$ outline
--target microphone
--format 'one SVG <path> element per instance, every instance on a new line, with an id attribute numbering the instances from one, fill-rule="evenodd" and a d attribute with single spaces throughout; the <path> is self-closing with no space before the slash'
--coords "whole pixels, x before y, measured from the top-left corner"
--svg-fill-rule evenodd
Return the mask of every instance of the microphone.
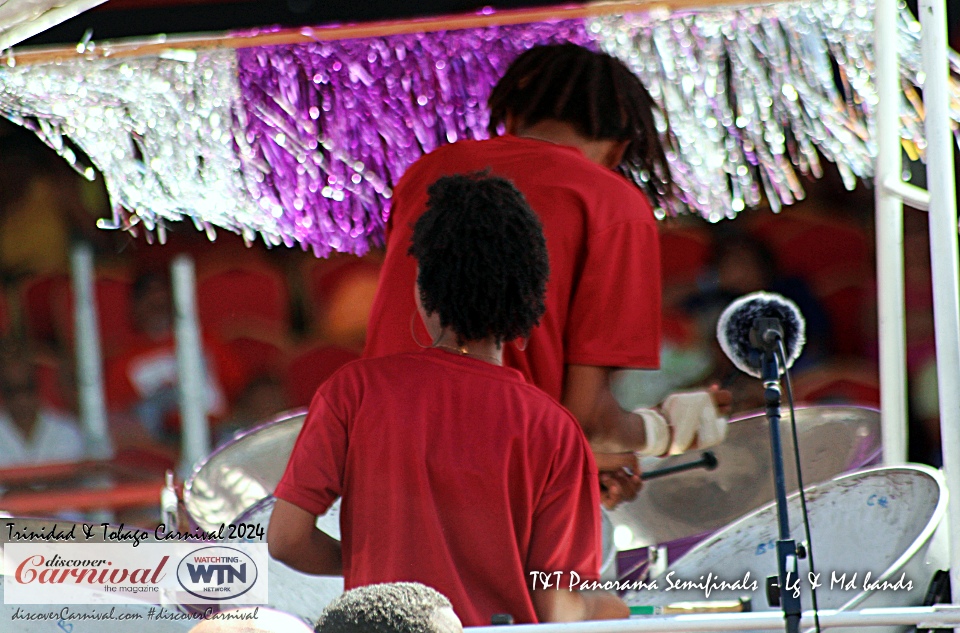
<path id="1" fill-rule="evenodd" d="M 785 358 L 781 373 L 792 366 L 801 353 L 805 339 L 805 322 L 795 303 L 779 294 L 764 292 L 755 292 L 736 299 L 722 311 L 717 326 L 717 336 L 722 350 L 737 368 L 749 375 L 761 378 L 762 362 L 762 352 L 776 349 L 778 337 L 783 341 Z"/>
<path id="2" fill-rule="evenodd" d="M 781 393 L 779 379 L 800 355 L 805 337 L 805 323 L 799 310 L 793 302 L 777 294 L 758 292 L 736 299 L 721 314 L 717 327 L 718 340 L 724 352 L 739 369 L 762 380 L 764 389 L 764 399 L 769 426 L 779 537 L 776 544 L 778 576 L 767 577 L 768 599 L 770 606 L 782 607 L 788 633 L 799 633 L 801 602 L 799 593 L 783 590 L 791 575 L 797 575 L 799 554 L 796 541 L 791 538 L 780 430 Z M 798 483 L 801 495 L 803 513 L 806 512 L 801 473 L 801 464 L 795 419 L 792 424 Z M 777 351 L 782 342 L 784 359 L 779 363 Z"/>

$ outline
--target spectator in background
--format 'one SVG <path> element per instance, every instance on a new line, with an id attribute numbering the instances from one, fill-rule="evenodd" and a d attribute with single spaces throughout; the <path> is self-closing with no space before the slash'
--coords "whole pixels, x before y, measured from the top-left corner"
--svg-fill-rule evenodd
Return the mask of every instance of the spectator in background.
<path id="1" fill-rule="evenodd" d="M 57 174 L 41 150 L 30 146 L 24 147 L 14 145 L 0 157 L 0 260 L 0 266 L 9 275 L 21 275 L 66 271 L 68 266 L 69 236 L 68 214 L 64 208 L 75 201 L 75 197 L 64 195 L 68 184 L 61 174 Z M 4 142 L 0 147 L 6 149 Z"/>
<path id="2" fill-rule="evenodd" d="M 680 344 L 667 341 L 661 353 L 663 357 L 662 366 L 657 372 L 630 370 L 617 373 L 614 392 L 623 407 L 649 406 L 672 391 L 694 387 L 703 384 L 715 384 L 732 393 L 732 412 L 742 412 L 763 407 L 762 392 L 756 388 L 757 381 L 735 368 L 719 347 L 716 337 L 716 326 L 720 313 L 734 300 L 743 295 L 762 290 L 781 294 L 796 303 L 806 322 L 806 341 L 803 353 L 794 368 L 799 371 L 812 368 L 827 358 L 830 352 L 830 322 L 825 309 L 802 279 L 781 275 L 773 253 L 762 241 L 742 233 L 720 233 L 715 238 L 709 266 L 696 286 L 691 285 L 677 292 L 680 311 L 692 318 L 691 339 Z"/>
<path id="3" fill-rule="evenodd" d="M 46 462 L 59 462 L 78 461 L 84 458 L 84 448 L 82 435 L 74 419 L 41 407 L 34 366 L 27 359 L 25 346 L 17 342 L 4 342 L 0 347 L 0 395 L 2 402 L 0 413 L 0 468 L 34 465 Z"/>
<path id="4" fill-rule="evenodd" d="M 704 346 L 711 350 L 714 358 L 714 369 L 708 380 L 734 393 L 734 411 L 740 412 L 761 408 L 763 403 L 761 390 L 756 388 L 756 380 L 735 368 L 720 349 L 716 339 L 716 325 L 719 315 L 730 302 L 743 295 L 762 290 L 780 294 L 796 303 L 806 322 L 806 340 L 802 354 L 793 367 L 794 373 L 812 369 L 827 359 L 830 352 L 830 322 L 825 309 L 803 280 L 797 277 L 786 277 L 780 273 L 773 253 L 763 242 L 747 234 L 733 233 L 716 238 L 710 268 L 700 283 L 700 291 L 685 302 L 687 311 L 696 317 Z"/>
<path id="5" fill-rule="evenodd" d="M 133 321 L 137 337 L 124 352 L 108 362 L 106 373 L 106 388 L 108 404 L 114 413 L 130 413 L 155 440 L 169 439 L 179 430 L 177 383 L 177 366 L 173 333 L 173 315 L 171 293 L 167 278 L 159 273 L 145 273 L 136 278 L 133 288 Z M 203 341 L 207 383 L 205 388 L 207 412 L 213 420 L 222 420 L 228 415 L 231 405 L 245 386 L 246 372 L 240 361 L 233 356 L 226 347 L 211 337 L 204 334 Z"/>
<path id="6" fill-rule="evenodd" d="M 32 132 L 0 118 L 0 269 L 9 282 L 27 275 L 58 273 L 67 271 L 71 239 L 81 238 L 103 250 L 111 250 L 115 247 L 113 233 L 96 229 L 96 218 L 110 208 L 105 200 L 94 200 L 89 183 L 52 150 L 41 143 Z M 92 189 L 102 193 L 102 185 L 96 184 Z"/>
<path id="7" fill-rule="evenodd" d="M 719 236 L 716 241 L 710 269 L 701 284 L 701 293 L 689 300 L 688 306 L 695 309 L 700 302 L 713 303 L 731 300 L 743 295 L 761 290 L 780 294 L 796 303 L 806 322 L 806 341 L 802 355 L 796 364 L 799 369 L 812 366 L 823 360 L 830 354 L 831 326 L 826 310 L 803 279 L 781 275 L 774 253 L 763 242 L 749 235 L 735 233 L 725 236 Z"/>
<path id="8" fill-rule="evenodd" d="M 463 628 L 448 599 L 437 591 L 420 583 L 399 582 L 365 586 L 348 591 L 327 606 L 317 623 L 314 633 L 462 633 Z"/>

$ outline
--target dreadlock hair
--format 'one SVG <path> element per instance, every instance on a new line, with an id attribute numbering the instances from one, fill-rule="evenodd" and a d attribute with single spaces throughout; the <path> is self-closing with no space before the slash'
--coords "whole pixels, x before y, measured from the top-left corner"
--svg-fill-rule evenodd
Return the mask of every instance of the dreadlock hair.
<path id="1" fill-rule="evenodd" d="M 434 589 L 418 583 L 398 582 L 358 587 L 343 594 L 327 606 L 316 625 L 314 633 L 435 633 L 437 628 L 432 621 L 436 610 L 452 607 L 448 599 Z"/>
<path id="2" fill-rule="evenodd" d="M 629 141 L 620 166 L 621 172 L 639 186 L 645 189 L 655 207 L 661 206 L 663 200 L 674 195 L 675 188 L 664 150 L 661 144 L 654 115 L 654 109 L 666 120 L 666 115 L 653 100 L 639 79 L 621 60 L 602 52 L 595 52 L 571 43 L 535 46 L 516 58 L 496 85 L 489 98 L 490 119 L 488 129 L 491 136 L 495 136 L 508 115 L 515 117 L 523 126 L 532 126 L 550 118 L 574 125 L 580 134 L 592 140 Z"/>
<path id="3" fill-rule="evenodd" d="M 509 181 L 483 173 L 442 177 L 429 187 L 426 211 L 415 223 L 409 254 L 417 259 L 419 266 L 418 281 L 422 306 L 429 313 L 438 313 L 442 327 L 450 327 L 457 334 L 458 342 L 494 337 L 497 343 L 527 336 L 545 311 L 545 287 L 549 272 L 547 249 L 541 223 L 522 195 Z"/>

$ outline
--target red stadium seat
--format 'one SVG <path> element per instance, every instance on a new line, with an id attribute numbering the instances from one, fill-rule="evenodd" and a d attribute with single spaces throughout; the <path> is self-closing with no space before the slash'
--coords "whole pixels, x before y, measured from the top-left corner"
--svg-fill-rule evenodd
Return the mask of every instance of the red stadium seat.
<path id="1" fill-rule="evenodd" d="M 249 371 L 251 377 L 264 374 L 278 376 L 285 373 L 285 367 L 291 345 L 286 336 L 256 328 L 237 327 L 228 329 L 224 334 L 224 342 Z"/>
<path id="2" fill-rule="evenodd" d="M 248 327 L 256 327 L 273 334 L 283 334 L 287 332 L 289 301 L 289 293 L 285 279 L 281 272 L 269 265 L 258 262 L 233 262 L 232 264 L 218 266 L 199 275 L 197 287 L 198 315 L 204 330 L 215 333 L 223 337 L 227 336 L 230 330 L 239 324 Z"/>
<path id="3" fill-rule="evenodd" d="M 74 339 L 74 303 L 70 278 L 63 274 L 34 277 L 22 286 L 20 294 L 25 327 L 28 337 L 36 341 L 57 345 L 72 346 Z M 131 318 L 131 283 L 124 275 L 100 272 L 94 282 L 94 289 L 101 345 L 104 355 L 108 356 L 117 351 L 128 341 L 133 329 Z"/>
<path id="4" fill-rule="evenodd" d="M 94 289 L 100 338 L 103 355 L 106 359 L 119 352 L 130 341 L 134 331 L 132 319 L 132 284 L 127 277 L 120 275 L 100 273 L 94 283 Z M 53 302 L 58 331 L 63 333 L 65 343 L 72 346 L 74 341 L 74 301 L 72 287 L 66 286 L 54 295 Z"/>
<path id="5" fill-rule="evenodd" d="M 317 388 L 338 369 L 343 365 L 360 357 L 357 352 L 338 346 L 326 344 L 321 344 L 302 348 L 291 359 L 287 366 L 286 385 L 290 406 L 304 406 L 309 405 Z"/>

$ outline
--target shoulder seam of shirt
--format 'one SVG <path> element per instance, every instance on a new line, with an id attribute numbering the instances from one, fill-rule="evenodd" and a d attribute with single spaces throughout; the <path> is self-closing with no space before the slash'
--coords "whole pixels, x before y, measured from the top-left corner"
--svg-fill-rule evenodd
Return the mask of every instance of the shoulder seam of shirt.
<path id="1" fill-rule="evenodd" d="M 327 397 L 327 394 L 323 390 L 318 388 L 318 395 L 322 398 L 328 409 L 331 414 L 345 429 L 348 428 L 346 424 L 336 411 L 330 401 Z M 323 384 L 327 384 L 326 382 Z"/>
<path id="2" fill-rule="evenodd" d="M 599 236 L 611 231 L 622 227 L 626 225 L 630 225 L 639 224 L 645 227 L 648 226 L 656 227 L 656 220 L 651 218 L 652 222 L 642 217 L 636 217 L 618 221 L 594 232 L 591 237 L 594 239 Z"/>

